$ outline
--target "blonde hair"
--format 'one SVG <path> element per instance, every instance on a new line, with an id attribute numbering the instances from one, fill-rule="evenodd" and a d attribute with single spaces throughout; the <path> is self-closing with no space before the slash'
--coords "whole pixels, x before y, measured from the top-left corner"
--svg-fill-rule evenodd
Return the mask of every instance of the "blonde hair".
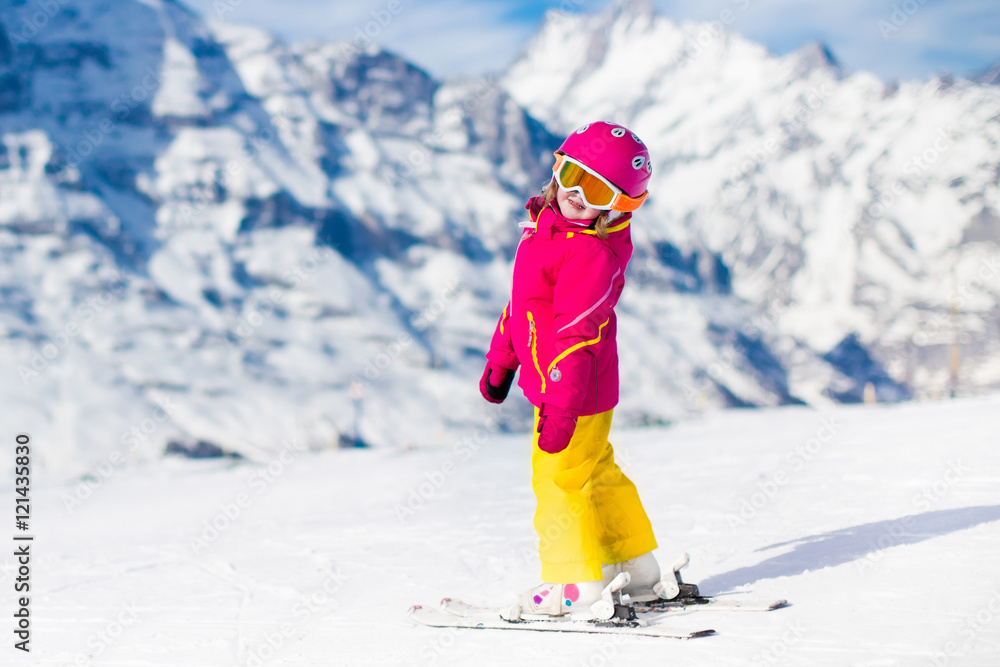
<path id="1" fill-rule="evenodd" d="M 601 239 L 607 239 L 608 235 L 608 226 L 610 211 L 602 210 L 598 216 L 594 220 L 593 225 L 597 236 Z M 558 183 L 553 179 L 542 191 L 545 201 L 546 206 L 554 201 L 559 187 Z"/>

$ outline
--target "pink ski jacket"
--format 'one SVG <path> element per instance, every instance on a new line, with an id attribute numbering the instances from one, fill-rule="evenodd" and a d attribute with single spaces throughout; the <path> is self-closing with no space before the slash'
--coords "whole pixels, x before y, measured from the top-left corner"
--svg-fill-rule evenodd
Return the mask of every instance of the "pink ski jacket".
<path id="1" fill-rule="evenodd" d="M 615 307 L 624 286 L 624 274 L 632 253 L 629 213 L 612 221 L 607 240 L 598 239 L 595 232 L 562 216 L 554 203 L 546 206 L 542 196 L 531 199 L 526 206 L 533 224 L 526 227 L 518 247 L 514 263 L 511 297 L 498 322 L 487 358 L 498 365 L 512 370 L 522 366 L 518 382 L 528 400 L 538 408 L 543 402 L 583 415 L 598 414 L 611 409 L 618 403 L 619 387 Z"/>

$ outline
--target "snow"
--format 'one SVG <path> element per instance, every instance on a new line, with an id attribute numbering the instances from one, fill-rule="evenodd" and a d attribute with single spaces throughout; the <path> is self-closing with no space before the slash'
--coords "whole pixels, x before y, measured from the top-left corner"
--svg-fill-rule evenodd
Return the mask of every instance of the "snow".
<path id="1" fill-rule="evenodd" d="M 197 67 L 197 61 L 194 55 L 174 38 L 166 38 L 163 44 L 163 62 L 160 74 L 160 84 L 153 99 L 152 110 L 156 116 L 197 119 L 209 117 L 210 113 L 201 96 L 205 88 Z"/>
<path id="2" fill-rule="evenodd" d="M 692 553 L 686 577 L 707 592 L 789 599 L 791 607 L 768 613 L 694 613 L 659 620 L 679 628 L 714 627 L 718 636 L 687 641 L 438 629 L 415 625 L 406 618 L 406 607 L 452 595 L 474 603 L 501 604 L 537 581 L 527 434 L 497 434 L 492 412 L 482 409 L 478 426 L 444 447 L 422 449 L 316 450 L 291 435 L 261 461 L 167 459 L 146 465 L 110 457 L 91 461 L 87 478 L 36 477 L 33 482 L 32 663 L 41 667 L 71 664 L 221 665 L 506 665 L 543 659 L 550 665 L 660 664 L 668 655 L 672 665 L 994 665 L 1000 660 L 1000 573 L 993 558 L 1000 546 L 1000 452 L 995 445 L 1000 396 L 952 401 L 815 409 L 794 407 L 717 412 L 670 427 L 612 431 L 618 461 L 636 483 L 659 539 L 658 559 L 666 565 L 682 550 Z M 14 575 L 13 558 L 0 557 L 5 588 Z M 9 496 L 11 475 L 5 475 L 2 492 Z"/>

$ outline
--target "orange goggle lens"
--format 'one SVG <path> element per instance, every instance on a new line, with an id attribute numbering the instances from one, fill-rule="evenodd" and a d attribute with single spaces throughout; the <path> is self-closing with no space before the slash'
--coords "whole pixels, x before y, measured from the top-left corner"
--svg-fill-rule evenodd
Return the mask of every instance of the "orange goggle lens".
<path id="1" fill-rule="evenodd" d="M 618 193 L 602 180 L 589 172 L 580 165 L 564 157 L 555 173 L 560 185 L 565 189 L 579 188 L 580 193 L 587 204 L 593 208 L 610 208 L 612 202 Z"/>
<path id="2" fill-rule="evenodd" d="M 556 162 L 552 169 L 559 185 L 565 190 L 578 190 L 588 207 L 606 210 L 615 210 L 624 212 L 633 211 L 641 206 L 649 192 L 645 192 L 638 198 L 631 198 L 612 185 L 605 179 L 575 160 L 562 154 L 556 153 Z"/>

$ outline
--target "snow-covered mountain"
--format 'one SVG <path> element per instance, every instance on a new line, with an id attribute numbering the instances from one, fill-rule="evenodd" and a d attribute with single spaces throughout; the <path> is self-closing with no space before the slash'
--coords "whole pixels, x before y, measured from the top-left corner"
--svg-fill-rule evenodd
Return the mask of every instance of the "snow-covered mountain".
<path id="1" fill-rule="evenodd" d="M 531 183 L 542 179 L 553 138 L 489 80 L 441 84 L 401 59 L 383 52 L 359 53 L 333 46 L 291 51 L 258 31 L 208 25 L 181 5 L 165 2 L 66 2 L 42 23 L 29 5 L 0 7 L 0 71 L 3 105 L 0 115 L 0 222 L 4 387 L 2 401 L 40 442 L 40 464 L 73 467 L 117 448 L 135 456 L 158 456 L 167 442 L 207 441 L 250 456 L 294 436 L 322 445 L 353 434 L 354 402 L 362 391 L 361 437 L 372 443 L 439 441 L 450 424 L 482 423 L 475 382 L 484 335 L 496 316 L 494 285 L 506 284 L 503 253 L 517 238 L 510 218 Z"/>
<path id="2" fill-rule="evenodd" d="M 891 91 L 864 74 L 843 79 L 818 47 L 782 59 L 730 34 L 677 63 L 671 61 L 704 26 L 678 26 L 641 6 L 623 5 L 599 16 L 551 16 L 523 58 L 505 76 L 440 82 L 394 54 L 340 43 L 287 47 L 260 30 L 206 22 L 173 0 L 65 0 L 47 14 L 30 4 L 0 6 L 0 363 L 7 378 L 0 400 L 39 443 L 40 464 L 75 471 L 116 450 L 138 459 L 203 441 L 253 457 L 296 437 L 321 447 L 355 432 L 372 444 L 449 443 L 487 428 L 523 426 L 527 405 L 516 399 L 497 416 L 488 412 L 476 389 L 484 349 L 505 296 L 523 202 L 545 182 L 557 137 L 583 119 L 606 117 L 628 122 L 647 140 L 654 155 L 653 197 L 638 219 L 636 257 L 620 308 L 624 423 L 663 421 L 706 407 L 857 399 L 867 381 L 888 399 L 941 386 L 941 314 L 950 304 L 942 278 L 955 265 L 967 388 L 1000 384 L 996 343 L 997 281 L 970 282 L 997 256 L 997 88 L 960 82 L 907 83 Z M 943 146 L 924 171 L 898 161 Z M 559 70 L 557 47 L 579 55 L 577 69 Z M 902 349 L 905 365 L 889 362 Z"/>
<path id="3" fill-rule="evenodd" d="M 999 61 L 991 66 L 974 77 L 973 80 L 979 83 L 996 85 L 1000 83 L 1000 61 Z"/>
<path id="4" fill-rule="evenodd" d="M 764 307 L 777 331 L 842 367 L 865 348 L 894 381 L 922 394 L 940 392 L 949 384 L 952 337 L 960 340 L 960 386 L 969 389 L 1000 385 L 1000 88 L 944 78 L 887 85 L 866 72 L 844 77 L 828 49 L 815 43 L 781 58 L 723 28 L 723 22 L 677 24 L 657 14 L 645 2 L 621 2 L 598 16 L 550 13 L 541 30 L 505 75 L 504 83 L 515 99 L 559 134 L 596 117 L 612 118 L 633 128 L 650 147 L 654 166 L 650 200 L 635 230 L 645 230 L 646 248 L 685 271 L 684 257 L 715 257 L 717 262 L 701 262 L 698 275 L 725 273 L 736 296 Z M 777 352 L 790 372 L 790 393 L 809 397 L 814 377 L 804 377 L 794 356 Z M 723 21 L 738 31 L 740 17 L 734 8 Z"/>

